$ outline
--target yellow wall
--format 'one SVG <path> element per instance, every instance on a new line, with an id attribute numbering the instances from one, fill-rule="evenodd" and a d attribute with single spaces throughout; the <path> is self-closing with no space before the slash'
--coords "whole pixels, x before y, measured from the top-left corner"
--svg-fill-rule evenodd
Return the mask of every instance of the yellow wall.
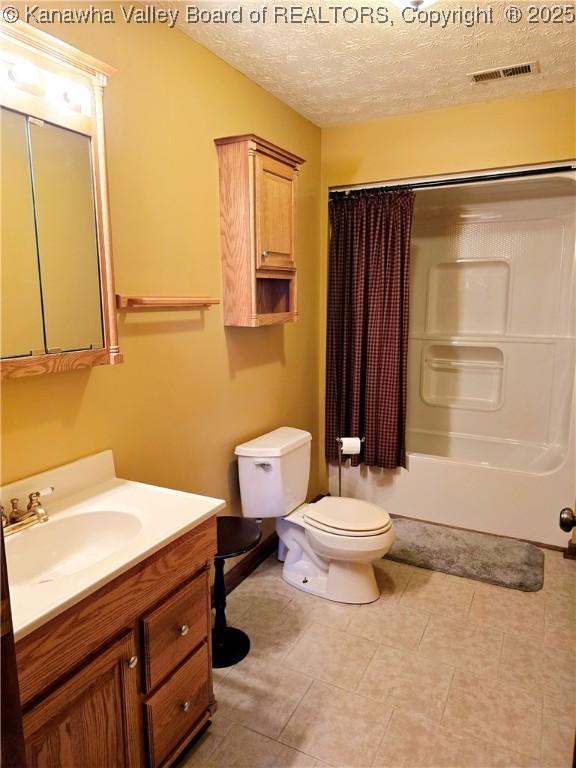
<path id="1" fill-rule="evenodd" d="M 441 174 L 572 159 L 576 152 L 576 132 L 575 95 L 573 90 L 564 89 L 398 116 L 380 120 L 326 129 L 322 133 L 322 168 L 324 186 L 333 186 Z"/>
<path id="2" fill-rule="evenodd" d="M 299 181 L 298 212 L 298 255 L 301 316 L 299 323 L 262 329 L 224 328 L 221 306 L 207 311 L 121 315 L 119 329 L 124 365 L 10 381 L 2 386 L 2 483 L 107 448 L 113 448 L 120 476 L 226 498 L 238 512 L 238 494 L 233 450 L 236 443 L 283 424 L 304 428 L 317 435 L 319 236 L 320 130 L 182 33 L 156 25 L 126 25 L 120 21 L 116 25 L 58 26 L 46 30 L 119 69 L 104 93 L 116 289 L 122 293 L 221 295 L 217 157 L 213 138 L 252 131 L 306 159 Z M 317 493 L 317 469 L 314 465 L 309 493 Z M 19 308 L 26 312 L 25 295 Z"/>
<path id="3" fill-rule="evenodd" d="M 317 442 L 310 491 L 311 495 L 324 487 L 322 432 L 327 224 L 326 205 L 328 186 L 567 159 L 574 156 L 574 93 L 559 91 L 402 116 L 356 125 L 320 130 L 180 32 L 157 25 L 122 24 L 51 27 L 50 32 L 119 68 L 105 92 L 108 163 L 117 290 L 126 293 L 185 293 L 221 295 L 217 168 L 213 137 L 253 131 L 307 159 L 300 178 L 298 209 L 300 323 L 277 328 L 224 329 L 220 307 L 198 314 L 185 312 L 121 316 L 119 329 L 125 365 L 7 382 L 2 388 L 2 482 L 6 482 L 111 446 L 121 476 L 226 497 L 238 512 L 237 484 L 233 447 L 237 442 L 284 423 L 311 430 Z"/>
<path id="4" fill-rule="evenodd" d="M 320 363 L 319 390 L 320 415 L 324 408 L 324 382 L 327 251 L 327 200 L 329 187 L 433 175 L 437 175 L 566 160 L 576 158 L 576 99 L 574 90 L 566 89 L 392 117 L 385 119 L 326 129 L 322 130 L 321 277 L 319 359 Z M 323 467 L 323 417 L 317 445 L 319 463 Z M 320 484 L 326 484 L 325 476 L 320 473 Z"/>

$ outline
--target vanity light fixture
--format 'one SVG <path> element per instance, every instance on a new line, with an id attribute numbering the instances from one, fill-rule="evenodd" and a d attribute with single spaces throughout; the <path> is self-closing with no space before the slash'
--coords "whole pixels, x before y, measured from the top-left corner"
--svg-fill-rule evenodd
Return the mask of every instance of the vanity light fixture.
<path id="1" fill-rule="evenodd" d="M 8 82 L 20 90 L 45 98 L 56 107 L 65 107 L 81 114 L 89 116 L 91 112 L 91 97 L 89 89 L 85 86 L 76 82 L 55 75 L 49 71 L 41 69 L 31 62 L 21 59 L 8 63 Z"/>

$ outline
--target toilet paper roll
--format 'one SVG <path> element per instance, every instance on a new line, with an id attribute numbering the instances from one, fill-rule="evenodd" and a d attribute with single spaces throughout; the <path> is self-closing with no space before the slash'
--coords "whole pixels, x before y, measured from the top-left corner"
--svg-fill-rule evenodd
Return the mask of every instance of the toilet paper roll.
<path id="1" fill-rule="evenodd" d="M 357 437 L 341 437 L 341 444 L 342 454 L 349 455 L 356 455 L 360 454 L 361 448 L 361 439 Z"/>

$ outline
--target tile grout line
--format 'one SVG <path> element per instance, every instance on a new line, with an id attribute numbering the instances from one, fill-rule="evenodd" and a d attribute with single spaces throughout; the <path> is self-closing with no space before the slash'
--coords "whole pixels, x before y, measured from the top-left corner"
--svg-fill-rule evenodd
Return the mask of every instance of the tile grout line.
<path id="1" fill-rule="evenodd" d="M 360 684 L 364 679 L 371 664 L 377 652 L 379 647 L 379 643 L 374 643 L 374 647 L 370 656 L 367 661 L 366 665 L 363 670 L 354 687 L 351 692 L 357 695 L 363 696 L 358 691 Z M 366 699 L 367 697 L 362 696 Z"/>
<path id="2" fill-rule="evenodd" d="M 501 676 L 500 674 L 503 656 L 504 650 L 504 646 L 506 641 L 507 633 L 503 631 L 501 633 L 501 639 L 499 648 L 497 664 L 496 665 L 496 677 L 497 681 L 501 682 Z"/>
<path id="3" fill-rule="evenodd" d="M 398 597 L 398 602 L 401 602 L 415 574 L 414 573 L 410 573 Z"/>
<path id="4" fill-rule="evenodd" d="M 359 687 L 364 680 L 367 674 L 369 667 L 373 660 L 380 645 L 379 643 L 375 643 L 375 647 L 370 658 L 361 675 L 357 681 L 355 687 L 353 691 L 354 695 L 358 695 L 364 699 L 370 700 L 370 698 L 358 692 Z"/>
<path id="5" fill-rule="evenodd" d="M 445 714 L 449 699 L 452 692 L 453 685 L 456 675 L 457 669 L 452 667 L 452 672 L 445 701 L 442 709 L 442 713 L 438 722 L 438 725 L 441 726 L 444 719 Z"/>
<path id="6" fill-rule="evenodd" d="M 298 700 L 290 712 L 284 724 L 275 738 L 279 743 L 283 743 L 279 741 L 282 734 L 298 708 L 311 688 L 315 681 L 314 677 L 310 676 L 309 682 L 306 688 L 303 692 Z"/>
<path id="7" fill-rule="evenodd" d="M 205 766 L 207 760 L 209 760 L 223 741 L 225 737 L 216 737 L 212 740 L 216 742 L 212 748 L 206 756 L 201 762 L 197 764 L 199 768 Z M 188 768 L 188 760 L 186 762 L 182 768 Z M 199 741 L 195 743 L 194 748 L 196 748 L 201 742 Z M 203 735 L 208 735 L 210 731 L 208 731 Z"/>
<path id="8" fill-rule="evenodd" d="M 472 606 L 476 593 L 476 589 L 478 589 L 474 586 L 473 585 L 472 592 L 466 613 L 465 618 L 472 621 L 471 616 Z"/>
<path id="9" fill-rule="evenodd" d="M 433 617 L 432 613 L 427 612 L 427 617 L 425 626 L 417 644 L 415 651 L 418 653 L 419 651 L 425 636 L 430 626 L 431 620 Z"/>
<path id="10" fill-rule="evenodd" d="M 540 746 L 539 755 L 539 761 L 541 762 L 544 758 L 543 752 L 544 748 L 544 704 L 545 706 L 544 697 L 542 694 L 540 702 L 540 737 L 539 742 Z"/>
<path id="11" fill-rule="evenodd" d="M 370 763 L 370 767 L 374 766 L 374 763 L 378 756 L 378 753 L 390 729 L 390 727 L 394 713 L 398 711 L 393 706 L 389 705 L 391 710 L 390 714 L 387 720 L 382 736 L 378 742 L 374 751 L 374 756 Z M 386 704 L 388 697 L 387 698 L 382 704 Z"/>
<path id="12" fill-rule="evenodd" d="M 310 758 L 314 760 L 319 760 L 314 755 L 302 751 L 302 750 L 279 741 L 279 736 L 275 738 L 254 729 L 250 725 L 243 722 L 234 722 L 233 725 L 242 729 L 246 730 L 255 735 L 261 737 L 278 745 L 279 746 L 286 748 Z M 221 740 L 224 741 L 228 734 Z M 209 754 L 213 755 L 214 751 Z"/>

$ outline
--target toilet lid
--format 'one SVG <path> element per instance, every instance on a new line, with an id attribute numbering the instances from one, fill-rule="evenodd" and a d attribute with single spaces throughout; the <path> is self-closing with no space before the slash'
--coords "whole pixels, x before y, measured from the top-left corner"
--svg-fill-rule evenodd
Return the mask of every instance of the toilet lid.
<path id="1" fill-rule="evenodd" d="M 366 501 L 349 498 L 333 497 L 325 497 L 316 503 L 308 505 L 304 513 L 304 519 L 312 526 L 335 534 L 351 536 L 362 536 L 375 535 L 386 532 L 391 526 L 391 521 L 387 512 L 379 506 Z"/>

